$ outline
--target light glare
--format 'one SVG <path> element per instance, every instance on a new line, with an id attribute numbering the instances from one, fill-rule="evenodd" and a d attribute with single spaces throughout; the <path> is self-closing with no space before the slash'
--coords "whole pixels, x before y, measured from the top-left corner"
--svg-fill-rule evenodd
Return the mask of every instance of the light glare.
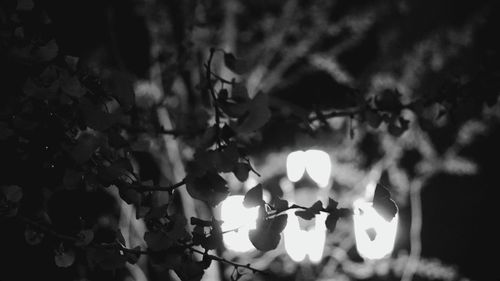
<path id="1" fill-rule="evenodd" d="M 248 237 L 249 230 L 256 228 L 256 222 L 258 215 L 258 207 L 246 208 L 243 205 L 244 196 L 240 195 L 233 195 L 224 200 L 221 205 L 221 219 L 223 222 L 220 229 L 224 232 L 229 230 L 229 232 L 223 234 L 224 245 L 229 249 L 238 252 L 245 252 L 255 249 Z M 230 231 L 237 229 L 239 231 Z"/>
<path id="2" fill-rule="evenodd" d="M 393 249 L 397 230 L 398 220 L 398 213 L 389 223 L 373 209 L 371 202 L 367 202 L 361 199 L 357 199 L 353 204 L 355 210 L 353 218 L 354 222 L 354 228 L 357 252 L 364 258 L 369 259 L 379 259 L 383 258 L 391 253 Z M 372 240 L 368 233 L 371 231 L 376 234 Z"/>

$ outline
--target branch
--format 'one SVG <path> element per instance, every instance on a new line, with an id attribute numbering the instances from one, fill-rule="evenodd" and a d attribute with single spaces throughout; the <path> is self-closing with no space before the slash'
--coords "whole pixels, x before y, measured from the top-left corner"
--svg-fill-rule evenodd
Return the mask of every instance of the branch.
<path id="1" fill-rule="evenodd" d="M 195 252 L 211 259 L 219 262 L 228 264 L 236 268 L 236 269 L 241 268 L 245 268 L 250 270 L 254 273 L 260 273 L 264 275 L 268 274 L 264 271 L 257 269 L 253 267 L 249 264 L 244 265 L 233 262 L 217 256 L 209 254 L 200 250 L 193 248 L 195 247 L 190 246 L 189 249 L 190 251 Z"/>

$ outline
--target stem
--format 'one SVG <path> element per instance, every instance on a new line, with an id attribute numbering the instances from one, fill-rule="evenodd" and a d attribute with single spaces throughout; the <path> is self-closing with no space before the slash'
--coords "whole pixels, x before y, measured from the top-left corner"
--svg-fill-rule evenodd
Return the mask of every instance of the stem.
<path id="1" fill-rule="evenodd" d="M 217 256 L 209 254 L 203 251 L 197 249 L 193 247 L 188 247 L 190 251 L 195 252 L 211 259 L 219 262 L 228 264 L 236 268 L 236 269 L 241 268 L 245 268 L 250 270 L 254 273 L 268 274 L 264 271 L 260 270 L 253 267 L 249 264 L 244 265 L 233 262 Z"/>

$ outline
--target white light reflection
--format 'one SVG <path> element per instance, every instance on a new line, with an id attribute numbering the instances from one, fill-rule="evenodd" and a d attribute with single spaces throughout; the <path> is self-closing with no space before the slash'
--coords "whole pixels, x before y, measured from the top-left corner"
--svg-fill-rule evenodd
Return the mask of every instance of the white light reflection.
<path id="1" fill-rule="evenodd" d="M 362 199 L 358 199 L 353 203 L 354 207 L 354 214 L 353 218 L 354 222 L 354 228 L 357 252 L 364 258 L 369 259 L 379 259 L 383 258 L 391 253 L 393 249 L 397 230 L 398 220 L 398 213 L 389 223 L 373 209 L 371 201 L 370 203 Z"/>
<path id="2" fill-rule="evenodd" d="M 305 163 L 307 172 L 311 177 L 318 185 L 323 188 L 327 186 L 329 182 L 331 171 L 331 161 L 329 156 L 326 152 L 319 150 L 307 150 L 306 153 L 306 161 Z"/>
<path id="3" fill-rule="evenodd" d="M 314 224 L 309 230 L 301 230 L 299 222 L 299 218 L 294 215 L 289 216 L 287 225 L 283 232 L 284 236 L 284 246 L 291 259 L 299 263 L 307 258 L 313 263 L 319 262 L 322 258 L 326 234 L 326 225 L 325 227 L 326 214 L 315 215 Z M 303 176 L 306 170 L 308 174 L 320 188 L 326 187 L 329 183 L 331 172 L 331 161 L 329 156 L 325 151 L 311 149 L 306 151 L 298 151 L 292 152 L 288 155 L 286 166 L 288 179 L 292 182 L 298 182 Z M 286 199 L 293 201 L 300 198 L 293 198 L 295 193 L 284 182 L 281 187 L 286 187 L 284 191 Z M 316 195 L 321 201 L 321 191 Z"/>
<path id="4" fill-rule="evenodd" d="M 286 165 L 287 176 L 290 181 L 295 182 L 299 181 L 302 177 L 304 173 L 306 168 L 305 165 L 307 158 L 306 160 L 306 155 L 304 151 L 294 151 L 296 152 L 292 152 L 287 156 Z"/>
<path id="5" fill-rule="evenodd" d="M 287 225 L 284 231 L 284 245 L 287 252 L 291 259 L 296 262 L 300 262 L 306 259 L 306 255 L 312 263 L 321 262 L 326 234 L 326 225 L 325 227 L 326 214 L 323 213 L 316 216 L 315 220 L 315 224 L 312 229 L 306 230 L 300 229 L 298 217 L 294 215 L 289 216 Z"/>
<path id="6" fill-rule="evenodd" d="M 256 227 L 256 220 L 258 216 L 258 207 L 250 208 L 245 208 L 243 205 L 244 196 L 240 195 L 233 195 L 235 196 L 230 196 L 223 201 L 221 205 L 221 219 L 223 222 L 220 229 L 224 232 L 229 231 L 223 235 L 224 244 L 229 249 L 238 252 L 246 252 L 255 249 L 248 237 L 248 232 Z M 238 231 L 230 231 L 230 230 L 238 229 Z"/>
<path id="7" fill-rule="evenodd" d="M 325 151 L 311 149 L 306 151 L 295 151 L 290 153 L 287 157 L 286 166 L 288 179 L 293 182 L 297 182 L 302 178 L 305 170 L 313 180 L 317 183 L 319 187 L 326 187 L 329 182 L 331 171 L 331 161 L 329 156 Z"/>

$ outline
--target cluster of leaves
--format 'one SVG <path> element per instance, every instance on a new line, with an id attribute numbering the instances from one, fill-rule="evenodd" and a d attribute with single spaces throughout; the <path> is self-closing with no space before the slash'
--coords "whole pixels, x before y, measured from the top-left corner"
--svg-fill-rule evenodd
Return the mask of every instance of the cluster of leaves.
<path id="1" fill-rule="evenodd" d="M 330 198 L 328 204 L 325 208 L 320 200 L 316 201 L 312 206 L 308 207 L 299 206 L 295 204 L 290 205 L 288 201 L 283 199 L 278 198 L 271 204 L 267 204 L 263 199 L 263 190 L 262 185 L 258 184 L 247 192 L 244 198 L 243 205 L 248 208 L 255 207 L 259 207 L 259 213 L 255 230 L 249 231 L 249 238 L 256 249 L 263 251 L 269 251 L 275 249 L 279 244 L 281 238 L 280 234 L 286 227 L 288 216 L 285 212 L 289 210 L 297 209 L 295 215 L 306 220 L 312 220 L 317 215 L 323 212 L 328 214 L 325 224 L 329 232 L 334 232 L 338 219 L 352 216 L 352 210 L 345 208 L 338 208 L 338 202 Z"/>
<path id="2" fill-rule="evenodd" d="M 25 238 L 29 245 L 40 244 L 48 235 L 53 238 L 55 264 L 62 267 L 72 266 L 78 253 L 85 253 L 89 267 L 98 266 L 110 270 L 123 267 L 126 262 L 135 263 L 141 254 L 151 255 L 153 265 L 173 270 L 184 280 L 199 279 L 212 260 L 225 261 L 208 254 L 208 250 L 221 248 L 222 237 L 220 222 L 214 219 L 207 221 L 192 217 L 190 223 L 195 226 L 191 234 L 186 231 L 187 221 L 183 214 L 169 212 L 169 204 L 157 206 L 153 203 L 154 193 L 160 191 L 172 193 L 176 188 L 185 184 L 189 195 L 214 207 L 223 201 L 229 194 L 227 183 L 222 174 L 231 173 L 242 182 L 247 180 L 250 172 L 254 172 L 244 148 L 237 140 L 237 136 L 254 133 L 267 123 L 271 116 L 267 94 L 259 92 L 251 98 L 244 83 L 219 77 L 212 69 L 212 59 L 220 52 L 225 66 L 238 75 L 248 70 L 248 64 L 223 50 L 211 49 L 199 87 L 203 95 L 211 97 L 215 121 L 203 131 L 194 156 L 187 164 L 185 180 L 170 186 L 159 186 L 151 182 L 152 178 L 141 177 L 132 164 L 134 153 L 141 150 L 136 144 L 138 128 L 148 128 L 147 134 L 167 133 L 163 128 L 143 123 L 135 116 L 134 91 L 112 86 L 131 83 L 120 73 L 112 77 L 110 83 L 105 83 L 80 68 L 77 58 L 61 54 L 54 38 L 43 39 L 26 36 L 22 22 L 16 17 L 10 17 L 8 43 L 9 57 L 16 62 L 31 65 L 18 90 L 22 93 L 0 116 L 0 141 L 16 147 L 14 158 L 23 159 L 23 163 L 42 158 L 40 165 L 43 172 L 55 170 L 53 180 L 40 182 L 41 187 L 55 193 L 62 190 L 77 190 L 90 191 L 115 186 L 123 200 L 137 208 L 137 217 L 145 220 L 148 226 L 144 239 L 149 247 L 146 251 L 139 248 L 128 249 L 122 234 L 116 229 L 105 235 L 93 221 L 83 222 L 81 227 L 63 234 L 56 231 L 47 214 L 41 219 L 32 220 L 18 214 L 22 194 L 31 192 L 31 187 L 18 183 L 1 185 L 0 216 L 4 218 L 21 218 L 26 224 Z M 257 185 L 246 194 L 244 202 L 245 207 L 260 206 L 256 229 L 249 232 L 249 239 L 258 250 L 267 251 L 277 248 L 288 218 L 287 210 L 296 210 L 294 214 L 309 221 L 321 212 L 328 213 L 326 224 L 329 231 L 334 231 L 338 220 L 351 214 L 350 209 L 340 208 L 335 200 L 330 199 L 326 208 L 320 200 L 309 207 L 291 205 L 286 200 L 278 199 L 268 205 L 262 198 L 262 185 Z M 391 134 L 399 137 L 408 127 L 408 121 L 401 116 L 402 109 L 416 109 L 419 103 L 402 104 L 400 94 L 395 91 L 386 91 L 366 101 L 352 112 L 317 113 L 317 119 L 359 115 L 372 127 L 377 128 L 385 121 Z M 375 194 L 374 206 L 380 210 L 389 221 L 398 210 L 387 192 L 380 191 Z M 20 0 L 12 13 L 34 13 L 32 3 Z M 203 256 L 200 262 L 192 257 L 193 250 Z M 231 264 L 237 267 L 251 267 Z M 200 252 L 195 246 L 205 250 Z"/>

